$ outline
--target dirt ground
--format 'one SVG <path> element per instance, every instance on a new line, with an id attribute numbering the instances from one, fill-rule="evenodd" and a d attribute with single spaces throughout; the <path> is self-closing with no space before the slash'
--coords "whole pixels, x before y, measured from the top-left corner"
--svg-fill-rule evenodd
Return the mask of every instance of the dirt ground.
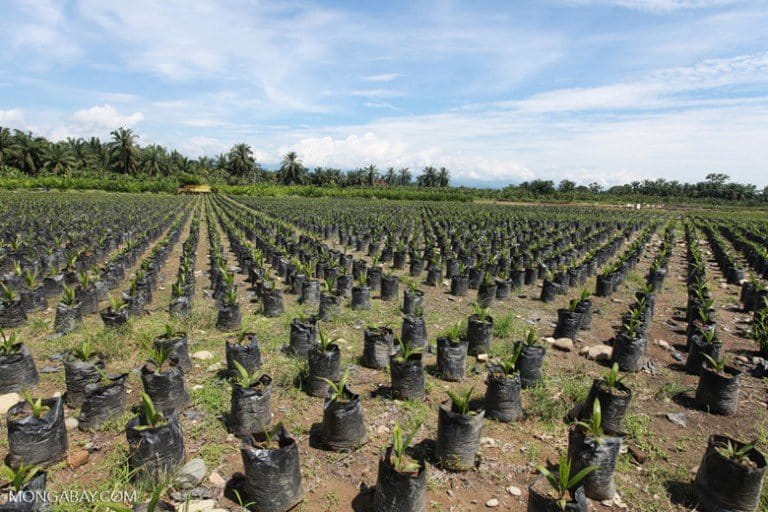
<path id="1" fill-rule="evenodd" d="M 245 290 L 244 276 L 239 275 L 244 330 L 258 333 L 266 373 L 273 377 L 273 422 L 283 422 L 299 444 L 305 500 L 296 510 L 311 511 L 365 510 L 376 480 L 377 461 L 396 420 L 409 427 L 423 422 L 415 443 L 429 455 L 436 436 L 437 406 L 447 398 L 444 390 L 473 387 L 478 397 L 485 391 L 486 364 L 469 358 L 466 382 L 449 383 L 427 374 L 427 399 L 421 403 L 393 401 L 382 392 L 389 384 L 389 372 L 366 369 L 355 363 L 362 352 L 364 326 L 388 325 L 399 333 L 403 285 L 398 303 L 374 299 L 369 311 L 354 311 L 345 306 L 336 321 L 320 324 L 323 330 L 342 340 L 343 365 L 352 367 L 351 388 L 361 395 L 369 435 L 366 445 L 351 453 L 336 453 L 318 448 L 314 432 L 322 417 L 322 399 L 309 397 L 293 385 L 303 366 L 279 350 L 288 343 L 290 318 L 316 311 L 298 304 L 295 296 L 284 293 L 286 313 L 275 319 L 265 318 Z M 622 455 L 615 475 L 620 499 L 609 505 L 592 502 L 592 510 L 620 509 L 624 503 L 629 511 L 690 511 L 694 506 L 692 480 L 711 433 L 724 433 L 746 441 L 757 437 L 764 448 L 768 445 L 767 382 L 742 375 L 740 408 L 734 416 L 723 417 L 696 410 L 691 403 L 698 378 L 685 373 L 685 246 L 682 230 L 678 229 L 667 278 L 657 297 L 647 353 L 655 370 L 628 375 L 623 382 L 634 391 Z M 38 397 L 64 391 L 64 373 L 59 362 L 49 357 L 89 339 L 106 354 L 108 370 L 134 371 L 147 356 L 151 341 L 169 323 L 189 334 L 191 352 L 212 351 L 212 359 L 197 360 L 186 381 L 194 403 L 181 415 L 188 458 L 203 457 L 213 478 L 206 479 L 199 494 L 211 496 L 220 508 L 235 510 L 237 504 L 224 497 L 217 475 L 226 480 L 242 470 L 238 440 L 227 432 L 221 416 L 229 409 L 230 385 L 216 376 L 224 359 L 224 341 L 229 334 L 215 330 L 215 307 L 208 288 L 208 228 L 203 221 L 196 265 L 197 287 L 192 315 L 185 321 L 171 321 L 166 312 L 189 222 L 164 266 L 153 299 L 144 316 L 132 320 L 127 332 L 105 332 L 98 314 L 88 315 L 82 328 L 67 336 L 51 339 L 54 308 L 33 315 L 18 332 L 31 349 L 41 375 Z M 582 332 L 571 353 L 548 347 L 544 381 L 539 387 L 523 391 L 524 419 L 509 425 L 486 419 L 477 469 L 464 473 L 450 473 L 428 464 L 428 511 L 484 510 L 489 499 L 498 499 L 498 510 L 525 510 L 528 486 L 536 475 L 536 466 L 556 460 L 567 447 L 567 412 L 585 397 L 592 380 L 607 372 L 607 363 L 588 360 L 579 350 L 610 340 L 660 245 L 659 230 L 648 245 L 638 265 L 622 288 L 610 298 L 592 298 L 595 311 L 591 330 Z M 111 489 L 134 488 L 127 480 L 124 425 L 128 414 L 94 434 L 70 429 L 70 453 L 89 451 L 87 462 L 74 468 L 71 459 L 49 469 L 50 489 Z M 552 335 L 557 309 L 581 292 L 575 288 L 550 305 L 539 301 L 540 284 L 519 290 L 509 299 L 495 302 L 490 309 L 497 322 L 504 317 L 509 328 L 494 340 L 494 354 L 505 354 L 527 326 L 535 328 L 543 338 Z M 702 236 L 702 248 L 709 259 L 707 272 L 716 306 L 720 336 L 726 352 L 751 358 L 757 355 L 754 343 L 739 334 L 750 318 L 739 310 L 737 286 L 727 285 Z M 476 292 L 472 289 L 467 297 L 451 297 L 445 287 L 422 286 L 430 342 L 450 325 L 469 316 Z M 137 372 L 129 378 L 129 401 L 136 404 L 141 385 Z M 671 422 L 666 413 L 684 413 L 685 427 Z M 59 504 L 54 510 L 84 510 L 81 504 Z M 2 435 L 0 456 L 7 452 L 7 438 Z M 426 354 L 425 366 L 434 365 L 434 354 Z M 594 292 L 594 278 L 589 279 L 585 288 Z M 67 417 L 77 417 L 78 410 L 67 410 Z M 676 351 L 683 355 L 682 363 L 673 357 Z M 225 249 L 230 245 L 221 230 Z"/>

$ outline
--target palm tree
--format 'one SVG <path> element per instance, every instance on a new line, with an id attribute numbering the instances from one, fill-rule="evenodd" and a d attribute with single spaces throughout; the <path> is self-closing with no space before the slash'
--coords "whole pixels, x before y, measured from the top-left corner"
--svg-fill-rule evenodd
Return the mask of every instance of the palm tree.
<path id="1" fill-rule="evenodd" d="M 374 186 L 379 174 L 377 168 L 373 163 L 368 166 L 362 169 L 365 177 L 365 181 L 368 186 Z"/>
<path id="2" fill-rule="evenodd" d="M 44 152 L 48 143 L 46 140 L 40 137 L 35 137 L 30 133 L 26 133 L 17 129 L 14 135 L 16 151 L 14 157 L 14 162 L 17 168 L 28 175 L 35 176 L 41 169 L 43 160 Z"/>
<path id="3" fill-rule="evenodd" d="M 406 186 L 411 184 L 412 175 L 409 168 L 401 168 L 398 172 L 398 178 L 397 183 L 401 186 Z"/>
<path id="4" fill-rule="evenodd" d="M 74 165 L 81 169 L 85 169 L 88 167 L 92 157 L 90 153 L 88 145 L 83 138 L 67 138 L 67 143 L 74 162 Z"/>
<path id="5" fill-rule="evenodd" d="M 43 160 L 43 166 L 49 173 L 60 175 L 68 173 L 71 168 L 75 165 L 75 161 L 66 143 L 61 142 L 50 144 L 47 148 Z"/>
<path id="6" fill-rule="evenodd" d="M 305 169 L 303 166 L 296 153 L 292 151 L 286 154 L 283 158 L 280 169 L 281 181 L 285 184 L 301 184 L 303 181 Z"/>
<path id="7" fill-rule="evenodd" d="M 17 149 L 16 142 L 9 129 L 5 127 L 0 127 L 0 169 L 14 159 Z"/>
<path id="8" fill-rule="evenodd" d="M 230 174 L 238 177 L 242 177 L 246 178 L 252 176 L 254 169 L 255 160 L 251 146 L 244 143 L 239 143 L 232 147 L 229 153 L 228 160 L 228 167 Z"/>
<path id="9" fill-rule="evenodd" d="M 110 156 L 110 151 L 108 146 L 102 143 L 98 137 L 92 137 L 88 140 L 87 144 L 90 155 L 90 163 L 96 166 L 101 170 L 107 170 L 109 166 Z"/>
<path id="10" fill-rule="evenodd" d="M 133 173 L 136 169 L 138 161 L 138 148 L 136 144 L 138 137 L 131 129 L 121 128 L 111 132 L 113 140 L 110 150 L 110 155 L 113 165 L 118 172 L 125 174 Z"/>
<path id="11" fill-rule="evenodd" d="M 439 187 L 448 187 L 450 183 L 450 171 L 444 167 L 441 167 L 438 173 L 437 178 L 437 183 Z"/>
<path id="12" fill-rule="evenodd" d="M 397 174 L 394 168 L 395 167 L 388 167 L 387 170 L 386 174 L 384 176 L 384 180 L 388 186 L 393 186 L 397 184 Z"/>
<path id="13" fill-rule="evenodd" d="M 158 176 L 166 173 L 165 171 L 167 168 L 165 161 L 165 149 L 157 145 L 150 145 L 141 152 L 141 160 L 140 167 L 141 171 L 149 176 Z"/>
<path id="14" fill-rule="evenodd" d="M 437 186 L 438 182 L 438 174 L 436 168 L 429 166 L 424 169 L 422 174 L 417 178 L 417 185 L 425 187 L 433 187 Z"/>

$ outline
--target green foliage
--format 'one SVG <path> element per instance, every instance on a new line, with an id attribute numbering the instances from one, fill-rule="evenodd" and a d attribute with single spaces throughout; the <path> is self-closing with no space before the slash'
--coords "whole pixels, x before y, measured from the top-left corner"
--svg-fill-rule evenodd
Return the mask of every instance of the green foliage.
<path id="1" fill-rule="evenodd" d="M 9 487 L 16 491 L 20 491 L 43 469 L 38 465 L 29 465 L 21 464 L 16 470 L 4 464 L 0 468 L 0 477 L 7 483 L 2 487 Z"/>
<path id="2" fill-rule="evenodd" d="M 618 363 L 613 363 L 613 364 L 603 379 L 604 383 L 610 388 L 616 387 L 616 385 L 622 381 L 624 377 L 620 376 Z"/>
<path id="3" fill-rule="evenodd" d="M 584 468 L 575 475 L 571 476 L 572 461 L 564 455 L 560 458 L 558 470 L 555 474 L 541 465 L 537 468 L 540 473 L 544 475 L 554 491 L 557 497 L 557 502 L 561 510 L 565 511 L 568 503 L 567 497 L 567 493 L 577 487 L 585 477 L 597 469 L 597 466 L 589 466 Z"/>
<path id="4" fill-rule="evenodd" d="M 144 392 L 140 393 L 142 411 L 143 413 L 143 423 L 135 426 L 134 428 L 139 431 L 166 425 L 166 420 L 162 412 L 157 410 L 150 396 Z"/>
<path id="5" fill-rule="evenodd" d="M 420 422 L 407 436 L 403 431 L 399 423 L 395 423 L 392 432 L 392 454 L 394 458 L 391 462 L 396 471 L 403 473 L 413 473 L 417 472 L 422 468 L 420 463 L 409 461 L 406 457 L 406 450 L 410 445 L 422 424 Z"/>
<path id="6" fill-rule="evenodd" d="M 2 328 L 0 328 L 0 337 L 2 338 L 2 342 L 0 344 L 0 355 L 8 355 L 18 353 L 20 350 L 20 346 L 18 346 L 18 334 L 14 332 L 7 336 Z"/>
<path id="7" fill-rule="evenodd" d="M 22 392 L 25 402 L 30 406 L 33 417 L 39 419 L 43 417 L 47 412 L 50 409 L 42 403 L 42 398 L 34 399 L 26 388 Z"/>
<path id="8" fill-rule="evenodd" d="M 452 401 L 453 409 L 460 414 L 465 415 L 469 414 L 470 412 L 471 395 L 474 390 L 474 386 L 470 387 L 470 388 L 457 393 L 451 390 L 447 390 L 446 392 L 451 400 Z"/>
<path id="9" fill-rule="evenodd" d="M 576 422 L 577 425 L 583 428 L 586 433 L 592 437 L 599 443 L 604 434 L 602 428 L 602 417 L 600 401 L 596 398 L 595 398 L 592 405 L 592 414 L 590 420 L 587 422 L 580 421 Z"/>
<path id="10" fill-rule="evenodd" d="M 328 379 L 322 378 L 329 386 L 331 393 L 332 400 L 337 401 L 346 401 L 346 389 L 349 379 L 349 369 L 346 369 L 343 374 L 341 378 L 338 382 L 334 382 Z"/>

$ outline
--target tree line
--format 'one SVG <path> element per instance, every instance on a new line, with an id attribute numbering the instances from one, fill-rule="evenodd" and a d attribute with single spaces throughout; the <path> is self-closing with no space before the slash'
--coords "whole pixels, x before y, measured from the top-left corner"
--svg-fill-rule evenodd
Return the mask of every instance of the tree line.
<path id="1" fill-rule="evenodd" d="M 286 185 L 345 186 L 415 186 L 442 188 L 450 186 L 450 171 L 444 167 L 426 166 L 417 177 L 407 168 L 379 170 L 374 164 L 348 171 L 329 167 L 316 167 L 312 169 L 305 167 L 295 152 L 285 154 L 277 171 L 266 170 L 256 159 L 252 147 L 244 143 L 235 144 L 228 152 L 212 157 L 204 156 L 194 159 L 156 144 L 139 146 L 139 136 L 129 129 L 120 128 L 111 132 L 108 142 L 95 137 L 87 139 L 75 138 L 54 142 L 28 132 L 0 127 L 0 169 L 6 167 L 15 169 L 28 176 L 35 177 L 42 174 L 65 176 L 101 176 L 110 173 L 129 176 L 174 177 L 185 183 L 202 182 L 235 184 L 277 183 Z"/>

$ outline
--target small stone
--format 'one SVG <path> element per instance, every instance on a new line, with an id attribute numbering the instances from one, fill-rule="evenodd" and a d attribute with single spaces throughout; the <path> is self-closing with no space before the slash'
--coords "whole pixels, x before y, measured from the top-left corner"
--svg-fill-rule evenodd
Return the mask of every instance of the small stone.
<path id="1" fill-rule="evenodd" d="M 544 340 L 545 342 L 551 345 L 555 343 L 555 338 L 553 337 L 548 337 L 544 338 Z"/>
<path id="2" fill-rule="evenodd" d="M 749 363 L 749 359 L 747 357 L 740 355 L 738 355 L 734 357 L 734 359 L 735 361 L 743 364 L 747 364 Z"/>
<path id="3" fill-rule="evenodd" d="M 489 499 L 485 504 L 486 507 L 491 508 L 495 508 L 499 506 L 499 500 L 495 498 L 491 498 L 493 499 Z"/>
<path id="4" fill-rule="evenodd" d="M 687 423 L 685 413 L 680 413 L 667 413 L 666 418 L 671 422 L 684 428 L 687 427 Z"/>
<path id="5" fill-rule="evenodd" d="M 588 347 L 587 358 L 593 360 L 598 361 L 607 360 L 611 358 L 612 354 L 612 347 L 604 344 Z"/>
<path id="6" fill-rule="evenodd" d="M 643 464 L 647 459 L 647 453 L 634 446 L 630 445 L 628 448 L 629 453 L 630 453 L 634 460 L 640 464 Z"/>
<path id="7" fill-rule="evenodd" d="M 522 492 L 519 488 L 513 485 L 510 486 L 505 489 L 508 493 L 514 496 L 521 496 Z"/>
<path id="8" fill-rule="evenodd" d="M 21 396 L 17 393 L 14 392 L 0 395 L 0 414 L 6 414 L 10 408 L 21 400 Z"/>
<path id="9" fill-rule="evenodd" d="M 202 500 L 198 500 L 190 501 L 184 505 L 184 510 L 187 512 L 201 512 L 208 511 L 212 510 L 215 506 L 215 501 L 212 499 L 206 499 Z"/>
<path id="10" fill-rule="evenodd" d="M 583 356 L 584 356 L 588 355 L 589 351 L 589 347 L 585 346 L 579 350 L 579 354 Z"/>
<path id="11" fill-rule="evenodd" d="M 665 350 L 670 350 L 671 348 L 670 344 L 664 340 L 658 340 L 657 343 L 657 345 L 661 348 Z"/>
<path id="12" fill-rule="evenodd" d="M 226 486 L 226 481 L 219 473 L 214 471 L 209 475 L 208 479 L 210 483 L 217 487 L 218 487 L 222 488 Z"/>
<path id="13" fill-rule="evenodd" d="M 721 289 L 728 289 L 728 284 L 726 283 L 721 283 L 720 286 Z"/>
<path id="14" fill-rule="evenodd" d="M 193 489 L 201 483 L 207 473 L 207 467 L 202 458 L 193 458 L 186 463 L 181 469 L 179 474 L 176 479 L 176 484 L 183 489 Z"/>
<path id="15" fill-rule="evenodd" d="M 478 354 L 476 359 L 477 359 L 478 362 L 487 362 L 489 358 L 489 355 L 487 354 Z"/>
<path id="16" fill-rule="evenodd" d="M 191 358 L 198 360 L 208 360 L 214 358 L 213 354 L 209 351 L 205 350 L 201 350 L 193 353 Z"/>
<path id="17" fill-rule="evenodd" d="M 613 507 L 614 503 L 613 499 L 610 499 L 601 501 L 601 502 L 602 505 L 610 508 Z"/>
<path id="18" fill-rule="evenodd" d="M 191 389 L 194 391 L 198 391 L 203 389 L 205 387 L 201 384 L 194 384 Z"/>
<path id="19" fill-rule="evenodd" d="M 553 345 L 556 348 L 562 351 L 569 352 L 574 349 L 574 343 L 572 339 L 564 337 L 565 338 L 560 338 L 556 339 Z"/>
<path id="20" fill-rule="evenodd" d="M 387 426 L 383 425 L 381 425 L 376 428 L 377 434 L 387 434 L 391 431 L 390 430 Z"/>
<path id="21" fill-rule="evenodd" d="M 40 373 L 46 374 L 50 374 L 60 372 L 62 369 L 62 367 L 49 366 L 45 366 L 40 369 Z"/>
<path id="22" fill-rule="evenodd" d="M 672 358 L 679 362 L 682 362 L 684 359 L 683 355 L 679 352 L 677 351 L 673 351 L 671 354 Z"/>
<path id="23" fill-rule="evenodd" d="M 752 359 L 752 364 L 755 365 L 759 365 L 763 362 L 763 358 L 757 356 L 753 356 Z"/>
<path id="24" fill-rule="evenodd" d="M 70 417 L 65 420 L 65 425 L 67 430 L 77 429 L 79 422 L 75 417 Z"/>
<path id="25" fill-rule="evenodd" d="M 216 372 L 220 370 L 222 366 L 220 362 L 217 362 L 212 364 L 206 368 L 206 372 Z"/>
<path id="26" fill-rule="evenodd" d="M 81 450 L 77 450 L 70 452 L 67 458 L 68 465 L 71 469 L 75 469 L 87 463 L 89 456 L 89 451 L 85 449 Z"/>
<path id="27" fill-rule="evenodd" d="M 500 443 L 496 439 L 488 437 L 483 437 L 480 439 L 480 443 L 482 447 L 498 447 Z"/>

